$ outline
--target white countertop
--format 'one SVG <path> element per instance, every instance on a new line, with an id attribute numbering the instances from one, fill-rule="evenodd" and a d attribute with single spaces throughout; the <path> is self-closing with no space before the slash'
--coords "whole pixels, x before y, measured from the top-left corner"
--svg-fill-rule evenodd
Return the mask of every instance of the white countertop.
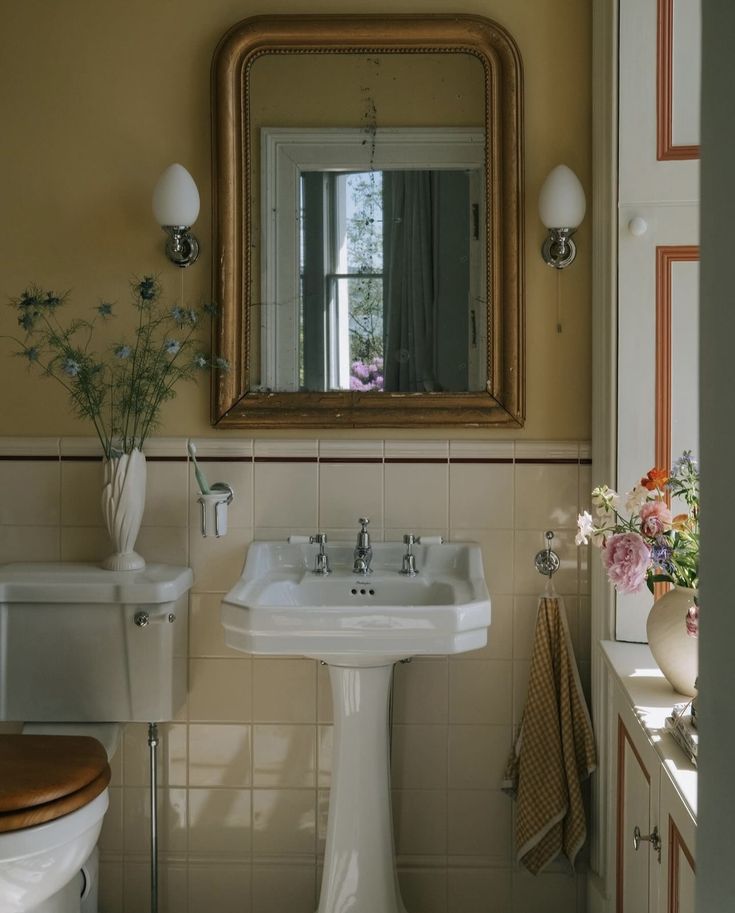
<path id="1" fill-rule="evenodd" d="M 695 818 L 697 813 L 697 770 L 671 736 L 664 728 L 665 718 L 671 714 L 672 706 L 676 703 L 688 702 L 689 698 L 674 692 L 655 662 L 647 645 L 603 640 L 600 645 L 606 661 L 627 696 L 634 711 L 643 726 L 677 790 Z"/>

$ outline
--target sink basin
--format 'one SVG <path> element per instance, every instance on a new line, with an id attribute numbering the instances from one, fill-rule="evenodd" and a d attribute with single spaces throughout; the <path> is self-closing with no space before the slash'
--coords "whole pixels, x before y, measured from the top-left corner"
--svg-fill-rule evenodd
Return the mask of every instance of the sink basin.
<path id="1" fill-rule="evenodd" d="M 328 576 L 313 574 L 315 545 L 257 541 L 251 546 L 241 578 L 223 600 L 222 617 L 227 645 L 255 655 L 298 655 L 346 665 L 388 663 L 410 656 L 460 653 L 485 646 L 490 618 L 490 605 L 479 546 L 473 543 L 447 543 L 414 547 L 419 574 L 412 578 L 399 573 L 405 546 L 400 543 L 373 543 L 372 573 L 365 576 L 352 574 L 352 545 L 330 545 L 328 550 L 332 571 Z"/>
<path id="2" fill-rule="evenodd" d="M 405 547 L 402 543 L 373 543 L 372 573 L 364 576 L 353 574 L 353 545 L 329 543 L 328 551 L 332 574 L 314 574 L 315 545 L 278 542 L 256 542 L 250 548 L 241 578 L 223 600 L 222 617 L 227 645 L 254 655 L 306 656 L 324 661 L 329 668 L 334 716 L 333 754 L 328 825 L 318 913 L 407 913 L 398 888 L 392 827 L 388 711 L 394 662 L 416 655 L 456 654 L 485 646 L 490 618 L 490 604 L 479 547 L 473 543 L 449 543 L 413 546 L 419 575 L 411 577 L 400 574 Z"/>

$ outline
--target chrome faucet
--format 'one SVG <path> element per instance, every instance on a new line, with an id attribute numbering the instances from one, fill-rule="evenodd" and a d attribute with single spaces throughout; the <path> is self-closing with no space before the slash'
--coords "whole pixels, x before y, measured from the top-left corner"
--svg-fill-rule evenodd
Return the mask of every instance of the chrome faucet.
<path id="1" fill-rule="evenodd" d="M 310 543 L 319 545 L 319 550 L 315 557 L 315 563 L 313 573 L 319 575 L 327 575 L 331 573 L 328 557 L 326 553 L 325 548 L 327 541 L 327 535 L 322 533 L 318 533 L 308 538 Z"/>
<path id="2" fill-rule="evenodd" d="M 353 570 L 353 574 L 366 575 L 372 573 L 371 564 L 373 554 L 370 539 L 370 535 L 367 529 L 369 522 L 369 518 L 360 518 L 361 529 L 357 536 L 357 542 L 353 553 L 354 557 Z"/>

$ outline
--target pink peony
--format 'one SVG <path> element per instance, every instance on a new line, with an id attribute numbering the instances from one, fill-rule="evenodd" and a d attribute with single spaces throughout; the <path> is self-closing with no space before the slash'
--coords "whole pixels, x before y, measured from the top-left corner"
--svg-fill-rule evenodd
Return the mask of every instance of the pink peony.
<path id="1" fill-rule="evenodd" d="M 649 548 L 638 533 L 618 533 L 608 538 L 602 552 L 602 559 L 610 580 L 620 593 L 631 593 L 639 591 L 644 583 L 647 571 L 651 563 L 651 553 Z"/>
<path id="2" fill-rule="evenodd" d="M 641 507 L 639 513 L 641 521 L 641 529 L 643 534 L 652 538 L 672 528 L 672 516 L 671 512 L 664 502 L 659 500 L 653 500 L 645 502 Z"/>

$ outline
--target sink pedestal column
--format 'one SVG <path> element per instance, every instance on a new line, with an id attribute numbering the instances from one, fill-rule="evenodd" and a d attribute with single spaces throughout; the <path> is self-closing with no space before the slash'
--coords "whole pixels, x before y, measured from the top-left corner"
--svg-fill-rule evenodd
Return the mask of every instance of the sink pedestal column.
<path id="1" fill-rule="evenodd" d="M 367 667 L 329 666 L 334 712 L 334 736 L 333 763 L 324 868 L 318 913 L 406 913 L 401 899 L 396 873 L 391 809 L 388 728 L 388 711 L 392 669 L 392 664 Z"/>

